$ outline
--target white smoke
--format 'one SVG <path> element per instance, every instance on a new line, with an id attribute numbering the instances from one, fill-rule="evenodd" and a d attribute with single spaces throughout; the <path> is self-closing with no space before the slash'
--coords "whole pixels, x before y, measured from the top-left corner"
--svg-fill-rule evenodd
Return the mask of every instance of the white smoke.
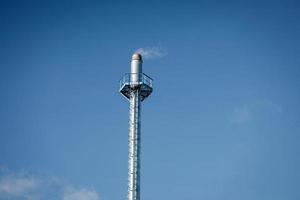
<path id="1" fill-rule="evenodd" d="M 153 59 L 157 59 L 163 57 L 167 55 L 167 52 L 159 46 L 154 46 L 156 47 L 152 47 L 140 48 L 135 51 L 135 53 L 138 53 L 142 55 L 143 59 L 148 59 L 146 60 Z"/>

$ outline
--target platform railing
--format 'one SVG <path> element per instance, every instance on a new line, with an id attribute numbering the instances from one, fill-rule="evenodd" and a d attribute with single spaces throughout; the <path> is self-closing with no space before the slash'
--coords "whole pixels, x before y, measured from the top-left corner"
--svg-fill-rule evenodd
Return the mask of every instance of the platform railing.
<path id="1" fill-rule="evenodd" d="M 139 80 L 137 83 L 136 78 L 137 74 L 135 73 L 127 73 L 120 79 L 119 84 L 120 82 L 120 88 L 121 88 L 125 85 L 131 85 L 138 84 L 140 85 L 145 84 L 149 86 L 150 87 L 152 87 L 153 81 L 154 80 L 147 75 L 143 73 L 144 74 L 139 74 Z"/>

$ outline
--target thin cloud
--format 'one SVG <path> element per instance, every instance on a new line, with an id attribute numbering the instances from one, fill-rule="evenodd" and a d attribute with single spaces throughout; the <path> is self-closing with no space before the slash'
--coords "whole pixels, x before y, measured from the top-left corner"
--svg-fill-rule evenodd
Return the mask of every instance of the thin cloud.
<path id="1" fill-rule="evenodd" d="M 247 103 L 240 106 L 235 107 L 229 114 L 228 117 L 228 121 L 232 124 L 245 124 L 250 122 L 254 120 L 259 120 L 266 119 L 270 117 L 272 117 L 279 116 L 283 114 L 283 107 L 278 104 L 268 100 L 262 100 L 252 103 Z"/>
<path id="2" fill-rule="evenodd" d="M 157 59 L 163 57 L 167 55 L 167 53 L 164 49 L 159 46 L 156 46 L 154 47 L 140 48 L 135 51 L 135 53 L 140 53 L 144 59 Z"/>
<path id="3" fill-rule="evenodd" d="M 83 188 L 79 189 L 69 188 L 68 187 L 65 191 L 62 199 L 65 200 L 99 200 L 99 196 L 97 192 L 95 190 Z"/>
<path id="4" fill-rule="evenodd" d="M 35 190 L 38 186 L 38 181 L 32 178 L 6 178 L 6 179 L 1 181 L 0 184 L 0 193 L 3 193 L 11 195 L 18 196 L 23 194 L 29 191 Z"/>
<path id="5" fill-rule="evenodd" d="M 244 105 L 240 107 L 235 108 L 229 115 L 229 119 L 230 123 L 237 124 L 243 124 L 250 121 L 252 118 L 252 110 L 249 105 L 245 105 L 247 104 Z"/>
<path id="6" fill-rule="evenodd" d="M 37 193 L 41 183 L 41 181 L 34 177 L 25 175 L 19 175 L 11 174 L 1 178 L 0 183 L 0 199 L 7 199 L 19 198 L 32 199 L 34 193 Z"/>
<path id="7" fill-rule="evenodd" d="M 37 176 L 31 175 L 24 173 L 12 173 L 2 172 L 0 175 L 0 200 L 16 200 L 20 199 L 29 200 L 54 199 L 69 200 L 99 200 L 99 196 L 97 192 L 93 189 L 89 189 L 84 187 L 79 187 L 75 189 L 75 187 L 69 183 L 66 182 L 61 179 L 54 177 L 46 177 L 42 178 Z"/>

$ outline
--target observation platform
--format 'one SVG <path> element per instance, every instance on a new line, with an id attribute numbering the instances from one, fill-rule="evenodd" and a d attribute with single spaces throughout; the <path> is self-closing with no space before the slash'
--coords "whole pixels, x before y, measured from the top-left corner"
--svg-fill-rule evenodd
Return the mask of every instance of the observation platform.
<path id="1" fill-rule="evenodd" d="M 145 99 L 152 93 L 153 89 L 152 87 L 153 79 L 148 76 L 145 74 L 140 74 L 139 80 L 138 82 L 135 80 L 136 74 L 132 73 L 126 73 L 120 80 L 120 87 L 119 91 L 123 96 L 129 100 L 130 98 L 130 93 L 138 88 L 140 89 L 141 102 L 142 101 Z"/>

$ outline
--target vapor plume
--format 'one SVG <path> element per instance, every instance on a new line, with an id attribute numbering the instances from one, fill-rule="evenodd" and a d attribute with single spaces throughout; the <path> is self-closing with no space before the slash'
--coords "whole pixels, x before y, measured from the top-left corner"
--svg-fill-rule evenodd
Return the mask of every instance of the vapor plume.
<path id="1" fill-rule="evenodd" d="M 137 53 L 141 54 L 143 58 L 148 60 L 151 59 L 156 59 L 166 56 L 167 54 L 165 50 L 158 46 L 154 46 L 156 47 L 151 47 L 141 48 L 137 49 L 135 53 Z"/>

